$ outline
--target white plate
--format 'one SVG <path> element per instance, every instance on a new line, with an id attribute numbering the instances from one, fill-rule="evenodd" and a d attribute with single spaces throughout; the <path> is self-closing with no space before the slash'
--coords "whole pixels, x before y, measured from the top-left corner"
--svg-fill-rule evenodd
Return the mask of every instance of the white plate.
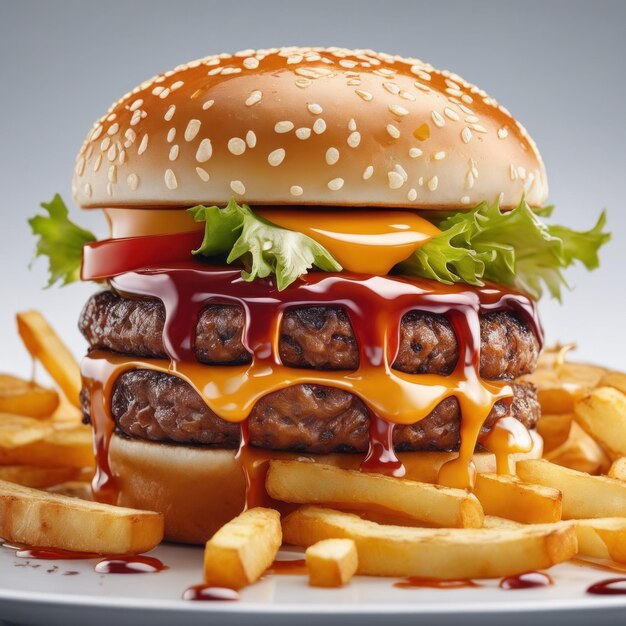
<path id="1" fill-rule="evenodd" d="M 39 561 L 17 558 L 12 550 L 0 548 L 0 619 L 13 623 L 43 626 L 66 626 L 70 624 L 88 624 L 92 626 L 186 626 L 204 625 L 305 626 L 309 624 L 373 626 L 452 624 L 459 626 L 526 623 L 535 626 L 564 624 L 568 626 L 625 623 L 626 596 L 594 596 L 584 593 L 589 585 L 602 579 L 619 577 L 620 573 L 567 564 L 550 569 L 555 584 L 551 587 L 509 591 L 499 589 L 497 580 L 483 581 L 484 587 L 453 590 L 425 589 L 400 589 L 392 586 L 396 579 L 357 577 L 346 588 L 334 590 L 308 588 L 305 576 L 267 576 L 257 584 L 243 591 L 239 602 L 190 602 L 179 599 L 187 587 L 201 582 L 202 549 L 164 544 L 151 553 L 171 568 L 158 574 L 102 575 L 93 572 L 94 561 Z M 298 557 L 294 552 L 283 552 L 282 557 Z M 67 570 L 79 571 L 78 575 L 62 575 Z"/>

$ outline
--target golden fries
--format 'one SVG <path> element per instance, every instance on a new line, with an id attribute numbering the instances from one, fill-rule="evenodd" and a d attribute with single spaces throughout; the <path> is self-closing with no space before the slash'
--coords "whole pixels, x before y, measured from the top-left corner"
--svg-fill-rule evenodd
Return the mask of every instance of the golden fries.
<path id="1" fill-rule="evenodd" d="M 544 455 L 544 458 L 555 464 L 588 473 L 595 474 L 605 471 L 609 466 L 610 460 L 600 445 L 591 437 L 574 421 L 571 425 L 570 434 L 566 442 L 554 449 Z"/>
<path id="2" fill-rule="evenodd" d="M 315 543 L 306 550 L 305 555 L 309 581 L 309 585 L 317 587 L 341 587 L 350 581 L 358 569 L 358 558 L 355 543 L 350 539 L 327 539 Z"/>
<path id="3" fill-rule="evenodd" d="M 536 430 L 542 438 L 544 443 L 543 450 L 544 454 L 548 453 L 566 442 L 570 436 L 570 432 L 573 416 L 567 413 L 560 415 L 554 415 L 542 414 L 537 424 Z"/>
<path id="4" fill-rule="evenodd" d="M 59 395 L 55 390 L 44 388 L 33 382 L 9 375 L 0 374 L 0 413 L 6 413 L 41 419 L 50 417 L 59 405 Z"/>
<path id="5" fill-rule="evenodd" d="M 42 315 L 35 311 L 26 311 L 16 315 L 18 331 L 26 347 L 31 355 L 42 363 L 45 368 L 63 391 L 67 397 L 76 407 L 80 407 L 79 396 L 82 384 L 78 364 L 68 349 Z"/>
<path id="6" fill-rule="evenodd" d="M 0 466 L 0 481 L 5 481 L 15 483 L 27 487 L 44 489 L 58 484 L 77 479 L 80 475 L 81 471 L 77 469 L 64 467 L 48 468 L 24 465 L 18 465 L 16 466 Z"/>
<path id="7" fill-rule="evenodd" d="M 57 484 L 47 489 L 50 493 L 55 493 L 70 497 L 89 501 L 93 501 L 93 496 L 90 483 L 80 481 L 72 480 L 58 484 Z"/>
<path id="8" fill-rule="evenodd" d="M 357 548 L 359 574 L 382 576 L 413 576 L 445 579 L 501 577 L 535 569 L 543 569 L 571 558 L 577 550 L 575 524 L 566 522 L 542 525 L 531 525 L 508 529 L 430 529 L 384 526 L 364 520 L 355 515 L 307 505 L 283 519 L 284 540 L 288 543 L 306 547 L 327 538 L 348 538 L 353 540 Z"/>
<path id="9" fill-rule="evenodd" d="M 1 449 L 11 450 L 25 446 L 34 442 L 38 442 L 52 433 L 53 429 L 52 425 L 47 421 L 39 420 L 34 418 L 17 415 L 5 414 L 0 414 L 0 459 L 2 454 Z"/>
<path id="10" fill-rule="evenodd" d="M 494 474 L 477 474 L 474 493 L 480 502 L 486 514 L 514 520 L 526 524 L 555 522 L 561 520 L 561 494 L 557 489 L 521 482 L 513 477 Z"/>
<path id="11" fill-rule="evenodd" d="M 326 504 L 351 509 L 374 508 L 440 526 L 478 528 L 482 526 L 483 512 L 479 502 L 474 496 L 462 490 L 356 471 L 337 468 L 333 466 L 316 463 L 293 461 L 280 461 L 272 460 L 266 479 L 267 493 L 274 499 L 303 504 Z"/>
<path id="12" fill-rule="evenodd" d="M 6 482 L 0 482 L 0 536 L 9 541 L 27 545 L 62 549 L 71 551 L 107 554 L 131 554 L 145 552 L 155 547 L 163 539 L 163 516 L 157 513 L 124 508 L 90 502 L 37 490 Z"/>
<path id="13" fill-rule="evenodd" d="M 579 425 L 606 450 L 613 456 L 621 456 L 626 455 L 626 395 L 612 387 L 600 387 L 592 391 L 586 396 L 575 403 L 574 412 L 574 417 Z"/>
<path id="14" fill-rule="evenodd" d="M 624 394 L 626 394 L 626 373 L 616 372 L 607 372 L 598 383 L 598 386 L 603 387 L 612 387 L 618 390 Z"/>
<path id="15" fill-rule="evenodd" d="M 626 563 L 626 517 L 612 518 L 588 519 L 575 520 L 580 555 L 601 559 L 608 559 L 620 563 Z"/>
<path id="16" fill-rule="evenodd" d="M 282 542 L 282 536 L 279 512 L 261 507 L 248 510 L 222 527 L 206 544 L 204 560 L 205 584 L 234 589 L 240 589 L 257 581 L 273 562 Z"/>
<path id="17" fill-rule="evenodd" d="M 607 517 L 626 517 L 626 483 L 615 479 L 603 476 L 592 476 L 588 474 L 553 464 L 545 460 L 525 460 L 517 462 L 517 475 L 524 481 L 558 489 L 562 494 L 562 514 L 564 519 L 596 518 Z"/>
<path id="18" fill-rule="evenodd" d="M 626 457 L 620 457 L 613 462 L 607 474 L 609 477 L 621 480 L 626 482 Z"/>

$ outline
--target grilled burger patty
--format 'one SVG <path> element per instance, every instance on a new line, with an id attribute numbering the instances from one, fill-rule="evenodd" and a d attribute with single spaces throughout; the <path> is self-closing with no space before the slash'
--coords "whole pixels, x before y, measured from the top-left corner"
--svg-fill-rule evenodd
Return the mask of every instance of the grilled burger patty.
<path id="1" fill-rule="evenodd" d="M 362 401 L 351 393 L 328 386 L 299 384 L 268 395 L 260 400 L 252 411 L 248 424 L 251 444 L 259 447 L 308 453 L 365 452 L 368 446 L 369 413 Z M 156 441 L 234 448 L 239 444 L 239 426 L 225 421 L 216 416 L 188 383 L 172 375 L 146 370 L 136 370 L 122 374 L 115 385 L 112 400 L 112 412 L 119 430 L 126 435 Z M 141 357 L 166 357 L 162 337 L 165 315 L 162 303 L 155 299 L 126 299 L 111 291 L 103 291 L 91 297 L 81 315 L 79 327 L 92 349 L 105 349 Z M 281 324 L 280 357 L 285 366 L 353 371 L 359 364 L 358 348 L 348 317 L 341 308 L 329 306 L 292 309 L 286 312 Z M 510 380 L 534 370 L 538 354 L 538 343 L 532 331 L 512 313 L 496 312 L 481 316 L 481 377 L 488 379 Z M 444 317 L 415 311 L 404 316 L 401 326 L 399 352 L 392 367 L 407 373 L 451 374 L 458 357 L 458 345 L 452 328 Z M 244 316 L 241 307 L 230 305 L 210 305 L 201 314 L 196 327 L 195 351 L 198 361 L 208 364 L 241 364 L 249 362 L 251 357 L 242 344 Z M 460 409 L 457 398 L 448 398 L 439 404 L 431 414 L 416 424 L 395 426 L 394 443 L 398 451 L 459 449 Z M 497 402 L 484 424 L 482 437 L 490 430 L 497 419 L 510 414 L 529 428 L 535 427 L 540 412 L 535 389 L 530 385 L 515 384 L 513 403 Z M 87 389 L 82 390 L 83 413 L 89 419 L 89 400 Z"/>

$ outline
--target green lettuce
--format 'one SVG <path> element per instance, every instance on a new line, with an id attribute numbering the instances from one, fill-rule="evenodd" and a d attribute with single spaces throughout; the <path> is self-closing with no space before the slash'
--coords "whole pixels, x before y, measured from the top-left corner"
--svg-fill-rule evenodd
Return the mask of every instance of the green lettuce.
<path id="1" fill-rule="evenodd" d="M 68 210 L 60 195 L 56 194 L 49 203 L 41 203 L 41 206 L 49 215 L 37 215 L 28 220 L 30 226 L 33 233 L 38 239 L 36 246 L 35 257 L 48 257 L 49 271 L 48 288 L 58 282 L 64 285 L 79 280 L 83 246 L 96 240 L 96 236 L 72 222 L 68 217 Z"/>
<path id="2" fill-rule="evenodd" d="M 207 256 L 228 255 L 225 262 L 230 263 L 236 260 L 241 260 L 246 268 L 242 273 L 242 277 L 249 282 L 258 277 L 263 278 L 272 274 L 276 275 L 276 283 L 279 290 L 283 290 L 314 266 L 326 272 L 340 272 L 342 267 L 323 246 L 304 234 L 279 227 L 253 212 L 247 204 L 239 205 L 232 197 L 227 206 L 221 209 L 216 206 L 197 206 L 188 210 L 196 222 L 205 222 L 205 232 L 202 244 L 193 254 Z"/>
<path id="3" fill-rule="evenodd" d="M 606 214 L 602 213 L 593 228 L 587 231 L 576 231 L 562 226 L 545 224 L 539 218 L 551 216 L 552 207 L 534 210 L 522 199 L 519 205 L 512 210 L 504 212 L 495 204 L 482 203 L 469 212 L 451 214 L 437 222 L 442 233 L 430 240 L 397 268 L 401 273 L 432 279 L 448 284 L 463 282 L 474 285 L 482 285 L 484 280 L 517 288 L 539 299 L 545 287 L 552 296 L 560 300 L 562 286 L 568 286 L 561 271 L 576 262 L 581 262 L 589 271 L 599 266 L 598 249 L 610 240 L 610 235 L 603 230 L 606 223 Z"/>

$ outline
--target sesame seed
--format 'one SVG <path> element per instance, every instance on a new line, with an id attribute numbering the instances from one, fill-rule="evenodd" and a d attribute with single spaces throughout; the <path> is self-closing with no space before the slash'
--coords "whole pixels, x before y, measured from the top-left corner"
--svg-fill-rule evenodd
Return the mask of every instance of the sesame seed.
<path id="1" fill-rule="evenodd" d="M 416 200 L 417 196 L 417 192 L 415 188 L 411 188 L 408 193 L 407 195 L 407 199 L 412 202 Z"/>
<path id="2" fill-rule="evenodd" d="M 140 155 L 144 153 L 147 148 L 148 144 L 148 135 L 144 134 L 138 148 L 138 155 Z"/>
<path id="3" fill-rule="evenodd" d="M 170 105 L 166 112 L 163 119 L 170 122 L 174 115 L 176 110 L 176 106 L 174 105 Z"/>
<path id="4" fill-rule="evenodd" d="M 412 94 L 409 92 L 402 90 L 399 95 L 402 98 L 409 101 L 415 101 L 416 97 Z"/>
<path id="5" fill-rule="evenodd" d="M 357 127 L 356 120 L 355 122 L 354 118 L 349 119 L 348 128 L 351 131 L 356 131 Z"/>
<path id="6" fill-rule="evenodd" d="M 141 99 L 137 99 L 130 105 L 129 109 L 132 113 L 133 112 L 138 109 L 143 105 L 144 101 Z"/>
<path id="7" fill-rule="evenodd" d="M 405 181 L 401 174 L 395 171 L 387 171 L 388 180 L 388 184 L 391 189 L 397 189 L 403 186 Z"/>
<path id="8" fill-rule="evenodd" d="M 387 133 L 393 138 L 396 139 L 400 137 L 400 130 L 395 126 L 391 124 L 387 124 L 386 129 Z"/>
<path id="9" fill-rule="evenodd" d="M 305 140 L 309 138 L 311 134 L 311 128 L 302 127 L 298 128 L 295 132 L 296 136 L 301 140 Z"/>
<path id="10" fill-rule="evenodd" d="M 117 166 L 112 164 L 109 168 L 108 173 L 108 178 L 109 182 L 114 183 L 118 182 L 117 181 Z"/>
<path id="11" fill-rule="evenodd" d="M 478 116 L 471 114 L 472 115 L 467 115 L 465 118 L 465 122 L 468 123 L 477 123 L 479 120 Z"/>
<path id="12" fill-rule="evenodd" d="M 423 151 L 418 148 L 411 148 L 409 151 L 409 156 L 412 158 L 416 158 L 422 155 L 423 153 Z"/>
<path id="13" fill-rule="evenodd" d="M 287 58 L 287 64 L 295 64 L 299 63 L 303 61 L 303 56 L 299 54 L 294 54 L 296 55 L 292 55 Z"/>
<path id="14" fill-rule="evenodd" d="M 101 165 L 102 161 L 102 156 L 100 153 L 96 158 L 95 163 L 94 161 L 93 171 L 96 172 L 98 171 Z"/>
<path id="15" fill-rule="evenodd" d="M 510 178 L 513 182 L 514 181 L 517 179 L 517 171 L 514 164 L 512 163 L 511 162 L 509 168 Z"/>
<path id="16" fill-rule="evenodd" d="M 256 146 L 257 138 L 255 133 L 251 130 L 249 130 L 246 134 L 246 142 L 249 148 L 253 148 Z"/>
<path id="17" fill-rule="evenodd" d="M 472 172 L 471 170 L 467 173 L 465 181 L 465 188 L 468 189 L 472 189 L 474 186 L 475 180 Z"/>
<path id="18" fill-rule="evenodd" d="M 351 148 L 357 148 L 360 143 L 361 139 L 361 135 L 358 131 L 354 131 L 348 136 L 347 143 Z"/>
<path id="19" fill-rule="evenodd" d="M 151 93 L 156 96 L 160 95 L 164 88 L 164 87 L 159 85 L 154 88 L 153 89 Z"/>
<path id="20" fill-rule="evenodd" d="M 296 196 L 300 196 L 303 194 L 303 190 L 302 186 L 294 185 L 290 187 L 290 191 L 291 195 Z"/>
<path id="21" fill-rule="evenodd" d="M 471 127 L 474 130 L 481 133 L 486 133 L 488 132 L 486 128 L 483 126 L 479 124 L 472 124 Z"/>
<path id="22" fill-rule="evenodd" d="M 326 152 L 325 158 L 328 165 L 332 165 L 336 164 L 339 159 L 339 151 L 334 147 L 330 147 Z"/>
<path id="23" fill-rule="evenodd" d="M 464 196 L 460 198 L 461 204 L 463 204 L 465 205 L 470 203 L 470 197 L 468 196 Z"/>
<path id="24" fill-rule="evenodd" d="M 106 190 L 108 195 L 111 196 L 113 195 L 113 184 L 109 182 L 108 184 L 107 182 Z"/>
<path id="25" fill-rule="evenodd" d="M 434 123 L 437 127 L 443 127 L 445 124 L 445 119 L 437 112 L 432 110 L 431 115 L 432 119 Z"/>
<path id="26" fill-rule="evenodd" d="M 195 138 L 199 131 L 201 126 L 200 120 L 196 119 L 191 119 L 188 123 L 184 132 L 184 137 L 187 142 L 191 141 Z"/>
<path id="27" fill-rule="evenodd" d="M 269 153 L 267 159 L 269 164 L 274 167 L 279 166 L 283 162 L 286 153 L 284 149 L 280 148 Z"/>
<path id="28" fill-rule="evenodd" d="M 498 138 L 503 139 L 505 139 L 508 135 L 508 131 L 506 128 L 502 127 L 503 128 L 498 129 L 497 134 L 498 134 Z"/>
<path id="29" fill-rule="evenodd" d="M 258 90 L 254 90 L 256 91 L 252 91 L 246 100 L 245 103 L 246 106 L 252 106 L 256 104 L 261 101 L 262 97 L 262 92 Z"/>
<path id="30" fill-rule="evenodd" d="M 205 162 L 211 158 L 212 154 L 212 145 L 210 139 L 205 138 L 201 141 L 196 153 L 196 160 L 201 163 Z"/>
<path id="31" fill-rule="evenodd" d="M 437 189 L 438 185 L 438 178 L 437 176 L 433 176 L 428 182 L 427 184 L 428 188 L 430 191 L 434 191 Z"/>
<path id="32" fill-rule="evenodd" d="M 117 156 L 117 147 L 114 143 L 109 149 L 107 153 L 107 157 L 109 161 L 114 161 Z"/>
<path id="33" fill-rule="evenodd" d="M 237 194 L 241 195 L 245 194 L 246 190 L 245 186 L 242 181 L 238 180 L 232 180 L 230 183 L 230 187 L 233 192 Z"/>
<path id="34" fill-rule="evenodd" d="M 295 80 L 295 85 L 299 87 L 300 88 L 305 88 L 311 85 L 312 83 L 311 79 L 305 78 L 300 78 Z"/>
<path id="35" fill-rule="evenodd" d="M 131 145 L 136 139 L 136 134 L 134 130 L 130 128 L 128 128 L 125 133 L 125 136 L 130 144 Z"/>
<path id="36" fill-rule="evenodd" d="M 355 89 L 355 93 L 365 101 L 370 101 L 373 99 L 373 95 L 369 92 L 359 89 Z"/>
<path id="37" fill-rule="evenodd" d="M 362 176 L 363 180 L 367 180 L 370 179 L 373 174 L 374 170 L 374 166 L 370 165 L 365 168 L 365 169 Z"/>
<path id="38" fill-rule="evenodd" d="M 248 69 L 255 69 L 259 66 L 259 62 L 256 58 L 252 57 L 247 57 L 249 58 L 245 58 L 243 62 L 243 66 Z"/>
<path id="39" fill-rule="evenodd" d="M 315 122 L 313 126 L 313 132 L 317 134 L 321 134 L 325 132 L 326 128 L 326 123 L 322 118 L 318 118 Z"/>
<path id="40" fill-rule="evenodd" d="M 360 86 L 361 84 L 361 80 L 356 78 L 354 78 L 349 80 L 348 80 L 347 84 L 349 85 L 347 86 Z"/>
<path id="41" fill-rule="evenodd" d="M 207 110 L 213 105 L 215 101 L 211 99 L 203 103 L 202 108 L 203 110 Z"/>
<path id="42" fill-rule="evenodd" d="M 289 132 L 294 128 L 294 124 L 290 121 L 280 121 L 276 123 L 274 128 L 275 132 L 281 134 Z"/>
<path id="43" fill-rule="evenodd" d="M 461 133 L 461 137 L 464 143 L 469 143 L 472 137 L 472 134 L 469 128 L 465 127 L 464 127 Z"/>
<path id="44" fill-rule="evenodd" d="M 195 169 L 197 174 L 202 181 L 204 182 L 208 182 L 210 178 L 210 177 L 207 171 L 200 167 L 196 167 Z"/>
<path id="45" fill-rule="evenodd" d="M 440 151 L 436 153 L 435 153 L 433 157 L 434 160 L 441 160 L 445 159 L 446 155 L 445 151 Z"/>
<path id="46" fill-rule="evenodd" d="M 391 82 L 384 82 L 383 84 L 383 88 L 390 93 L 394 95 L 398 95 L 400 91 L 400 87 L 395 83 Z"/>
<path id="47" fill-rule="evenodd" d="M 102 125 L 98 124 L 93 130 L 91 134 L 89 139 L 90 141 L 94 141 L 99 138 L 99 137 L 103 131 L 103 129 Z"/>
<path id="48" fill-rule="evenodd" d="M 170 93 L 170 89 L 168 88 L 166 88 L 160 93 L 158 97 L 161 99 L 164 99 L 168 97 Z"/>
<path id="49" fill-rule="evenodd" d="M 178 183 L 175 175 L 173 171 L 168 168 L 165 172 L 164 178 L 166 186 L 169 190 L 174 190 L 178 187 Z"/>
<path id="50" fill-rule="evenodd" d="M 130 189 L 134 191 L 138 188 L 139 182 L 139 178 L 137 174 L 131 173 L 127 178 L 127 184 Z"/>
<path id="51" fill-rule="evenodd" d="M 388 106 L 389 110 L 389 111 L 395 115 L 402 116 L 408 115 L 409 111 L 406 108 L 396 104 L 392 104 Z"/>
<path id="52" fill-rule="evenodd" d="M 184 82 L 182 81 L 177 81 L 171 85 L 171 90 L 174 91 L 178 89 L 184 85 Z"/>
<path id="53" fill-rule="evenodd" d="M 463 94 L 461 97 L 461 100 L 467 104 L 469 104 L 473 103 L 473 98 L 467 94 Z"/>
<path id="54" fill-rule="evenodd" d="M 112 136 L 116 134 L 119 130 L 119 124 L 117 123 L 113 123 L 109 128 L 107 132 L 108 135 Z"/>
<path id="55" fill-rule="evenodd" d="M 84 158 L 80 158 L 77 162 L 75 169 L 75 172 L 77 176 L 82 176 L 84 172 L 85 168 L 85 164 L 86 162 Z"/>
<path id="56" fill-rule="evenodd" d="M 394 166 L 394 170 L 399 174 L 400 174 L 404 181 L 405 183 L 408 179 L 408 175 L 405 169 L 399 164 L 395 164 Z"/>
<path id="57" fill-rule="evenodd" d="M 86 196 L 91 197 L 92 195 L 92 188 L 90 184 L 88 183 L 86 183 L 83 188 L 84 192 Z"/>
<path id="58" fill-rule="evenodd" d="M 244 153 L 246 149 L 246 142 L 242 139 L 238 137 L 234 137 L 228 140 L 228 150 L 234 155 L 240 155 Z"/>
<path id="59" fill-rule="evenodd" d="M 449 107 L 445 107 L 444 110 L 444 115 L 453 121 L 457 121 L 461 118 L 460 117 L 454 110 Z"/>
<path id="60" fill-rule="evenodd" d="M 175 161 L 178 157 L 179 151 L 179 147 L 177 144 L 173 144 L 171 148 L 169 154 L 169 160 L 171 161 Z"/>
<path id="61" fill-rule="evenodd" d="M 100 147 L 101 151 L 106 151 L 109 147 L 111 145 L 111 141 L 110 137 L 105 137 L 100 144 Z"/>
<path id="62" fill-rule="evenodd" d="M 173 127 L 168 131 L 167 138 L 168 143 L 172 143 L 175 138 L 176 134 L 176 128 Z"/>
<path id="63" fill-rule="evenodd" d="M 337 191 L 341 189 L 344 185 L 344 179 L 340 178 L 335 178 L 328 182 L 328 188 L 333 191 Z"/>
<path id="64" fill-rule="evenodd" d="M 307 106 L 308 110 L 313 114 L 317 115 L 322 113 L 323 111 L 322 107 L 318 104 L 314 103 L 308 103 Z"/>

